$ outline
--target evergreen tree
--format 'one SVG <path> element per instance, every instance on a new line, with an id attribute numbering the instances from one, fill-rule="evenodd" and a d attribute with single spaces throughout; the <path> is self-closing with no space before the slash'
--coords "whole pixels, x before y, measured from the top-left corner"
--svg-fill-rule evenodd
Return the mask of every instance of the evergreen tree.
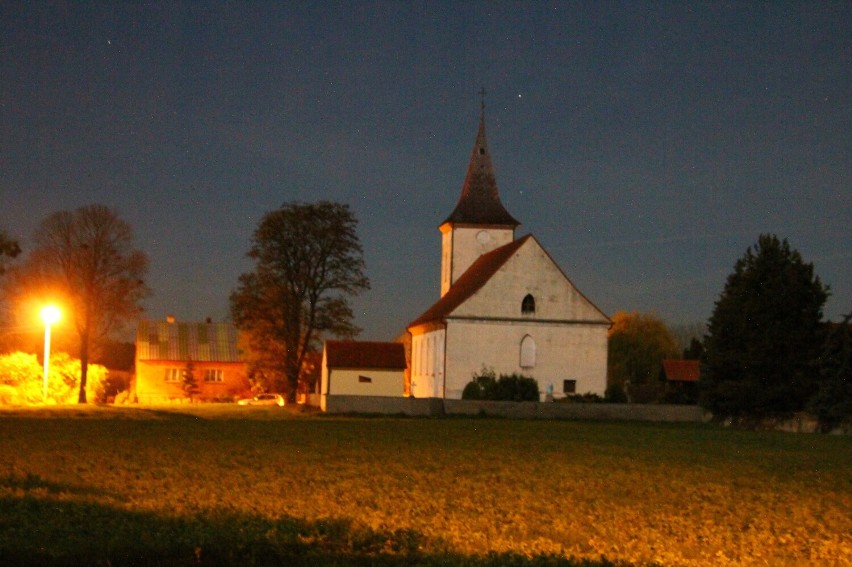
<path id="1" fill-rule="evenodd" d="M 198 393 L 199 388 L 194 371 L 194 364 L 192 360 L 188 360 L 182 372 L 181 383 L 182 388 L 185 394 L 192 400 L 194 395 Z"/>
<path id="2" fill-rule="evenodd" d="M 702 391 L 701 404 L 719 417 L 729 417 L 741 420 L 758 420 L 769 417 L 782 418 L 802 409 L 815 388 L 815 361 L 821 346 L 819 330 L 823 307 L 830 291 L 814 274 L 813 265 L 805 263 L 798 252 L 791 249 L 786 239 L 781 242 L 775 235 L 761 235 L 755 247 L 749 247 L 744 257 L 737 261 L 715 306 L 705 339 L 705 366 L 702 375 Z"/>

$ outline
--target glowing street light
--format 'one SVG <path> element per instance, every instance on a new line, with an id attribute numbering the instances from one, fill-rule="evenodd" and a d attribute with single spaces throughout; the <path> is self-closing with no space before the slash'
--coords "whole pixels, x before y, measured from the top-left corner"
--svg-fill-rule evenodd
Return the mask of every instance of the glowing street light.
<path id="1" fill-rule="evenodd" d="M 59 308 L 53 305 L 47 305 L 41 311 L 41 317 L 45 325 L 44 355 L 43 394 L 43 400 L 46 404 L 47 398 L 49 365 L 50 347 L 50 333 L 51 325 L 59 321 L 61 314 Z"/>

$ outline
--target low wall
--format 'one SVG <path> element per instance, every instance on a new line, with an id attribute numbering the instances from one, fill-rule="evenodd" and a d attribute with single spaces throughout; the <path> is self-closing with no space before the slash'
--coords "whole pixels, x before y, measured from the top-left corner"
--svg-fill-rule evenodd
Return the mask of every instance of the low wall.
<path id="1" fill-rule="evenodd" d="M 346 414 L 350 413 L 373 414 L 419 416 L 434 416 L 443 414 L 442 400 L 434 398 L 426 399 L 403 397 L 388 397 L 341 395 L 331 395 L 326 397 L 326 413 Z"/>
<path id="2" fill-rule="evenodd" d="M 537 418 L 550 419 L 614 420 L 674 422 L 703 422 L 705 413 L 699 406 L 687 405 L 629 404 L 550 402 L 511 402 L 456 400 L 444 400 L 444 407 L 447 415 L 482 415 L 524 419 L 533 419 Z"/>
<path id="3" fill-rule="evenodd" d="M 542 402 L 511 402 L 456 400 L 443 400 L 435 398 L 376 397 L 362 396 L 328 396 L 326 413 L 355 413 L 416 416 L 437 416 L 446 415 L 469 416 L 488 416 L 521 419 L 567 419 L 678 422 L 704 422 L 710 417 L 700 407 L 691 405 L 664 405 Z"/>

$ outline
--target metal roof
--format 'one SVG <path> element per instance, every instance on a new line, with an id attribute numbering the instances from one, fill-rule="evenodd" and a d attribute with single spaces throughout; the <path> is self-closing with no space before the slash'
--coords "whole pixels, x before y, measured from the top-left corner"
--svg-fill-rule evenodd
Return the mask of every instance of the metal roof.
<path id="1" fill-rule="evenodd" d="M 237 332 L 233 325 L 226 323 L 173 322 L 148 320 L 139 320 L 136 343 L 138 360 L 218 362 L 242 362 L 237 346 Z"/>

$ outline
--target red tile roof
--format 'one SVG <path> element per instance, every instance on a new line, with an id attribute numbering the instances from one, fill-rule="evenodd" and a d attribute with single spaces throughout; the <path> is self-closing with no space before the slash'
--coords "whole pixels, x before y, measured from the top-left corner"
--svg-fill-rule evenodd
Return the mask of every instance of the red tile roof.
<path id="1" fill-rule="evenodd" d="M 358 368 L 381 369 L 393 369 L 404 370 L 406 366 L 404 347 L 401 343 L 346 341 L 325 341 L 325 351 L 328 368 Z"/>
<path id="2" fill-rule="evenodd" d="M 697 382 L 700 377 L 700 361 L 696 360 L 680 360 L 668 359 L 663 361 L 663 367 L 666 379 L 669 381 L 690 382 Z"/>
<path id="3" fill-rule="evenodd" d="M 450 288 L 445 295 L 416 319 L 408 325 L 408 329 L 432 322 L 441 321 L 475 293 L 495 274 L 516 251 L 533 236 L 527 235 L 479 257 Z"/>

